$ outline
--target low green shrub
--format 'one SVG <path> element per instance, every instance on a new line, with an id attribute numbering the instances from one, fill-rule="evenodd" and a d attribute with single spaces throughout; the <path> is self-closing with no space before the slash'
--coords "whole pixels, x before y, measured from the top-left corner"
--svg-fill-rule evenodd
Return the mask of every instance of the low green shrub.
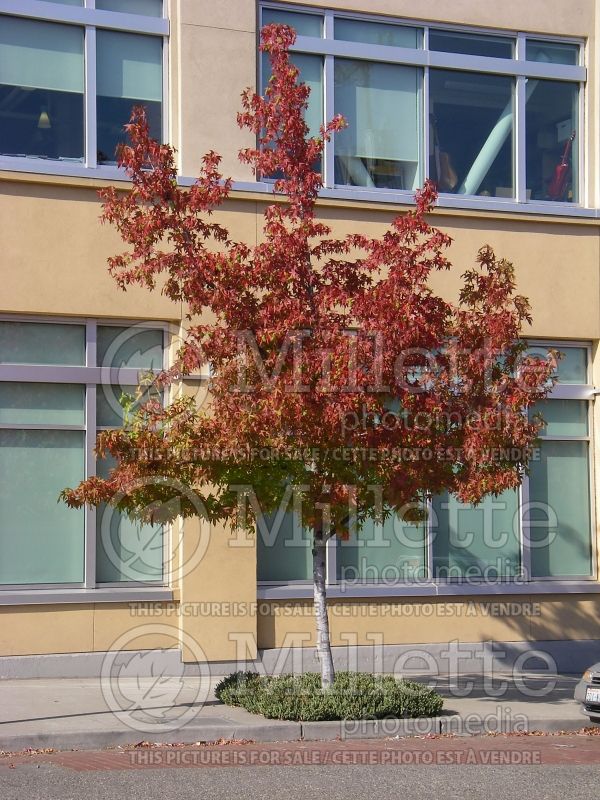
<path id="1" fill-rule="evenodd" d="M 303 721 L 346 720 L 436 716 L 441 711 L 444 701 L 438 693 L 422 684 L 389 676 L 379 676 L 368 673 L 338 672 L 332 688 L 322 690 L 320 674 L 308 673 L 300 675 L 263 676 L 248 672 L 237 672 L 221 680 L 216 688 L 216 697 L 225 704 L 242 707 L 248 711 L 272 719 Z"/>

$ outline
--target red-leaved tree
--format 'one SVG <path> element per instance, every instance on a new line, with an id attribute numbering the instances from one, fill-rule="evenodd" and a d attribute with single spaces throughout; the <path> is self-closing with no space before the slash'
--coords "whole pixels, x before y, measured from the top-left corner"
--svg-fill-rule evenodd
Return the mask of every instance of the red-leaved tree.
<path id="1" fill-rule="evenodd" d="M 107 479 L 92 477 L 63 495 L 71 506 L 109 502 L 136 518 L 152 519 L 172 496 L 173 479 L 198 497 L 209 521 L 254 527 L 257 514 L 274 512 L 294 489 L 296 511 L 312 534 L 316 640 L 324 688 L 334 680 L 326 602 L 325 545 L 332 535 L 344 537 L 368 518 L 397 514 L 406 520 L 423 518 L 428 496 L 447 491 L 470 503 L 520 484 L 539 425 L 525 411 L 548 392 L 553 363 L 527 356 L 519 337 L 523 323 L 530 322 L 528 300 L 516 294 L 513 267 L 484 246 L 464 276 L 458 305 L 436 295 L 429 286 L 432 273 L 452 268 L 445 254 L 451 239 L 428 222 L 437 194 L 431 181 L 417 194 L 415 209 L 396 217 L 384 236 L 375 239 L 359 232 L 337 239 L 315 214 L 322 177 L 317 168 L 326 141 L 346 124 L 339 116 L 322 128 L 318 137 L 310 138 L 304 118 L 309 93 L 287 55 L 296 34 L 286 26 L 270 25 L 263 29 L 261 49 L 269 54 L 273 73 L 263 97 L 246 89 L 237 123 L 256 135 L 257 146 L 239 153 L 260 178 L 273 179 L 274 198 L 264 212 L 262 236 L 257 246 L 239 242 L 209 215 L 229 197 L 230 181 L 221 179 L 218 154 L 207 153 L 199 178 L 190 189 L 178 186 L 173 149 L 150 139 L 143 110 L 135 109 L 127 129 L 131 144 L 121 147 L 119 160 L 133 181 L 130 192 L 102 189 L 104 221 L 116 227 L 129 249 L 110 260 L 110 270 L 122 290 L 133 284 L 156 288 L 187 309 L 189 325 L 176 367 L 157 379 L 166 384 L 207 364 L 210 368 L 210 405 L 198 409 L 191 399 L 178 399 L 166 407 L 150 402 L 129 418 L 122 429 L 100 433 L 97 449 L 118 461 Z M 198 514 L 188 490 L 179 499 L 178 514 Z M 239 502 L 245 492 L 252 502 Z"/>

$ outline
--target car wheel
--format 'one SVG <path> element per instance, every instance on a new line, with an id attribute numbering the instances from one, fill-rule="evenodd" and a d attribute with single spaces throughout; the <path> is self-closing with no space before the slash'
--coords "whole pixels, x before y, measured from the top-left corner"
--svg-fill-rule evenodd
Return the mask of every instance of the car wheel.
<path id="1" fill-rule="evenodd" d="M 600 725 L 600 716 L 591 716 L 590 714 L 589 718 L 591 723 L 592 722 L 594 724 Z"/>

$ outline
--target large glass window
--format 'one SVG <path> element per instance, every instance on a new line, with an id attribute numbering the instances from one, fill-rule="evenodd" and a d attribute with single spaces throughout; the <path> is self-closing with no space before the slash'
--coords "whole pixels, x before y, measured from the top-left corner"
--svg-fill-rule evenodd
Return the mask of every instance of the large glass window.
<path id="1" fill-rule="evenodd" d="M 300 73 L 302 81 L 307 85 L 310 90 L 305 115 L 305 121 L 309 129 L 308 136 L 315 137 L 320 135 L 320 128 L 324 121 L 323 65 L 323 60 L 321 56 L 299 53 L 294 53 L 291 57 L 291 62 L 296 66 Z M 263 54 L 261 64 L 262 90 L 265 90 L 271 77 L 270 64 L 267 54 Z M 319 162 L 313 167 L 319 171 L 322 166 Z"/>
<path id="2" fill-rule="evenodd" d="M 591 388 L 588 383 L 588 347 L 559 344 L 554 346 L 562 355 L 557 372 L 558 383 L 547 399 L 531 408 L 530 415 L 542 416 L 545 423 L 527 475 L 518 490 L 507 490 L 496 496 L 488 496 L 477 506 L 460 503 L 457 498 L 447 494 L 433 497 L 429 504 L 428 522 L 419 525 L 403 522 L 399 517 L 391 516 L 382 524 L 370 519 L 346 541 L 331 540 L 328 581 L 350 587 L 357 584 L 379 584 L 381 588 L 424 581 L 475 583 L 584 578 L 594 575 L 593 526 L 590 479 L 590 428 L 589 423 Z M 293 523 L 289 514 L 280 526 L 269 523 L 268 534 L 258 537 L 258 580 L 272 582 L 311 581 L 311 538 Z M 546 355 L 550 346 L 540 344 L 530 347 L 529 352 Z"/>
<path id="3" fill-rule="evenodd" d="M 1 17 L 0 22 L 0 156 L 36 156 L 41 158 L 82 161 L 84 156 L 84 34 L 81 28 L 13 17 Z"/>
<path id="4" fill-rule="evenodd" d="M 540 457 L 532 465 L 529 480 L 529 506 L 526 510 L 531 557 L 531 575 L 538 578 L 555 577 L 590 576 L 593 571 L 592 557 L 589 446 L 589 409 L 587 400 L 567 399 L 548 399 L 532 407 L 531 414 L 540 414 L 545 423 L 541 432 Z M 580 359 L 587 351 L 579 349 Z"/>
<path id="5" fill-rule="evenodd" d="M 163 15 L 163 0 L 95 0 L 95 4 L 97 9 L 126 13 L 152 16 L 159 17 Z"/>
<path id="6" fill-rule="evenodd" d="M 340 580 L 350 583 L 354 581 L 390 584 L 422 580 L 427 575 L 426 544 L 426 527 L 405 522 L 396 515 L 391 515 L 382 523 L 369 520 L 346 540 L 337 542 L 337 573 Z"/>
<path id="7" fill-rule="evenodd" d="M 278 24 L 287 25 L 294 28 L 299 36 L 321 37 L 323 29 L 323 16 L 316 14 L 299 13 L 282 9 L 268 8 L 262 9 L 262 26 L 270 24 Z"/>
<path id="8" fill-rule="evenodd" d="M 310 90 L 305 117 L 305 121 L 309 128 L 309 135 L 314 137 L 319 135 L 320 128 L 324 121 L 323 94 L 323 60 L 320 56 L 316 56 L 298 53 L 294 53 L 290 60 L 298 68 L 302 80 Z M 263 53 L 262 64 L 262 76 L 263 92 L 271 78 L 269 58 Z"/>
<path id="9" fill-rule="evenodd" d="M 162 122 L 162 42 L 160 38 L 110 31 L 97 31 L 97 83 L 98 163 L 115 161 L 117 145 L 124 140 L 123 127 L 129 120 L 133 106 L 143 106 L 146 111 L 151 135 L 160 141 Z"/>
<path id="10" fill-rule="evenodd" d="M 262 10 L 261 23 L 280 22 L 295 27 L 300 37 L 293 49 L 293 59 L 311 88 L 311 105 L 326 121 L 341 113 L 349 124 L 325 145 L 324 185 L 350 197 L 363 191 L 412 194 L 425 178 L 432 178 L 441 193 L 492 199 L 495 207 L 519 203 L 579 203 L 581 196 L 580 155 L 582 148 L 579 123 L 586 71 L 581 64 L 581 46 L 577 43 L 541 39 L 521 34 L 472 33 L 433 26 L 407 24 L 334 11 L 318 15 L 267 5 Z M 315 59 L 323 58 L 324 80 L 314 80 Z"/>
<path id="11" fill-rule="evenodd" d="M 85 326 L 68 324 L 68 325 L 27 322 L 12 322 L 0 321 L 0 364 L 85 365 Z"/>
<path id="12" fill-rule="evenodd" d="M 433 498 L 431 516 L 433 560 L 433 573 L 436 578 L 447 580 L 459 579 L 480 580 L 514 577 L 519 574 L 521 565 L 518 496 L 517 491 L 506 491 L 497 497 L 489 496 L 478 507 L 460 503 L 455 497 L 448 495 Z"/>
<path id="13" fill-rule="evenodd" d="M 257 550 L 258 580 L 266 582 L 281 581 L 309 581 L 312 577 L 312 560 L 311 539 L 309 533 L 302 528 L 297 516 L 290 512 L 283 514 L 274 513 L 264 516 L 257 530 Z"/>
<path id="14" fill-rule="evenodd" d="M 576 143 L 578 134 L 579 90 L 577 85 L 560 81 L 529 79 L 527 84 L 526 129 L 526 169 L 527 191 L 533 199 L 567 202 L 578 202 L 578 147 Z"/>
<path id="15" fill-rule="evenodd" d="M 47 5 L 47 19 L 20 18 L 10 8 L 5 14 L 0 2 L 0 159 L 5 158 L 5 165 L 48 172 L 61 170 L 57 163 L 73 162 L 92 167 L 115 162 L 117 145 L 127 139 L 124 129 L 134 106 L 141 105 L 146 111 L 152 135 L 160 141 L 163 137 L 163 43 L 168 33 L 168 21 L 163 18 L 163 0 L 98 0 L 93 4 L 84 4 L 82 0 L 61 0 L 60 20 L 55 22 L 52 3 L 40 3 L 40 18 Z"/>
<path id="16" fill-rule="evenodd" d="M 0 428 L 0 584 L 9 585 L 34 584 L 81 583 L 84 578 L 85 519 L 83 510 L 73 511 L 57 501 L 58 495 L 64 487 L 76 485 L 85 476 L 85 452 L 83 431 L 44 429 L 44 413 L 39 416 L 39 429 Z"/>
<path id="17" fill-rule="evenodd" d="M 96 573 L 98 582 L 105 583 L 155 582 L 163 579 L 163 571 L 165 532 L 162 526 L 145 524 L 131 520 L 111 506 L 103 505 L 96 510 Z M 136 328 L 100 325 L 97 329 L 97 364 L 104 369 L 138 369 L 141 375 L 148 372 L 157 373 L 164 367 L 164 335 L 162 330 L 143 327 Z M 124 409 L 120 401 L 124 394 L 134 398 L 133 409 L 150 399 L 161 400 L 162 396 L 150 386 L 145 391 L 140 387 L 121 382 L 117 384 L 103 384 L 96 388 L 96 423 L 98 429 L 116 428 L 122 425 L 124 420 Z M 112 458 L 98 460 L 97 473 L 105 478 L 113 464 Z"/>
<path id="18" fill-rule="evenodd" d="M 460 194 L 511 197 L 515 196 L 513 161 L 514 139 L 514 79 L 510 77 L 475 73 L 465 73 L 452 70 L 430 70 L 430 120 L 431 132 L 430 155 L 430 173 L 441 191 Z"/>
<path id="19" fill-rule="evenodd" d="M 514 38 L 457 32 L 448 30 L 431 29 L 429 33 L 429 45 L 431 50 L 443 52 L 509 59 L 513 57 L 514 47 L 515 42 Z"/>
<path id="20" fill-rule="evenodd" d="M 416 68 L 374 62 L 345 59 L 335 59 L 335 111 L 346 118 L 349 126 L 335 137 L 335 180 L 337 184 L 370 187 L 383 187 L 399 189 L 416 189 L 420 181 L 419 168 L 419 72 Z"/>
<path id="21" fill-rule="evenodd" d="M 529 516 L 531 551 L 531 574 L 533 578 L 587 576 L 592 574 L 592 552 L 590 536 L 591 524 L 589 484 L 589 444 L 582 441 L 544 441 L 540 446 L 541 459 L 533 465 L 529 482 Z"/>
<path id="22" fill-rule="evenodd" d="M 163 342 L 163 334 L 161 330 L 143 327 L 134 328 L 119 326 L 103 326 L 98 326 L 97 343 L 97 359 L 98 365 L 104 367 L 121 368 L 125 367 L 151 371 L 157 371 L 163 368 L 164 349 Z"/>
<path id="23" fill-rule="evenodd" d="M 578 45 L 562 43 L 554 41 L 534 40 L 528 40 L 526 44 L 526 60 L 539 61 L 558 64 L 577 65 L 579 61 L 580 48 Z"/>
<path id="24" fill-rule="evenodd" d="M 131 522 L 110 506 L 97 510 L 72 510 L 57 499 L 64 487 L 76 485 L 90 473 L 97 430 L 123 424 L 122 394 L 139 394 L 137 386 L 142 373 L 159 372 L 164 366 L 164 328 L 145 325 L 130 327 L 110 325 L 54 323 L 4 320 L 0 322 L 0 585 L 76 584 L 92 588 L 100 583 L 163 583 L 165 530 L 159 526 L 141 525 Z M 96 551 L 96 573 L 85 569 L 87 551 Z M 150 397 L 160 400 L 162 396 L 149 386 L 138 402 Z M 97 464 L 97 474 L 106 475 L 110 464 L 104 460 Z M 26 380 L 22 380 L 23 367 L 27 365 Z M 96 406 L 96 419 L 88 414 Z"/>
<path id="25" fill-rule="evenodd" d="M 343 18 L 336 18 L 335 22 L 334 33 L 336 39 L 347 41 L 397 47 L 416 48 L 422 46 L 423 31 L 419 28 L 376 22 L 361 21 Z"/>
<path id="26" fill-rule="evenodd" d="M 146 524 L 131 520 L 113 507 L 103 504 L 96 509 L 96 575 L 99 583 L 141 583 L 162 581 L 163 577 L 165 534 L 163 526 Z M 97 473 L 106 478 L 114 462 L 108 458 L 97 461 Z M 121 424 L 119 419 L 115 424 Z"/>

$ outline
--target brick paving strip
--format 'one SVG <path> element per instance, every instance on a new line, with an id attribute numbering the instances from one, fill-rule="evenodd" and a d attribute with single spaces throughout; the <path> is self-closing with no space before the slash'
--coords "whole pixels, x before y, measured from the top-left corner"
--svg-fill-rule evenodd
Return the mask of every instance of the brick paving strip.
<path id="1" fill-rule="evenodd" d="M 308 766 L 325 765 L 348 766 L 406 765 L 437 766 L 467 765 L 488 766 L 583 765 L 600 764 L 600 736 L 594 733 L 597 729 L 583 729 L 577 733 L 568 731 L 557 734 L 493 735 L 482 737 L 432 736 L 419 738 L 310 742 L 262 743 L 227 741 L 189 745 L 162 746 L 144 743 L 128 748 L 99 751 L 34 752 L 27 754 L 6 754 L 0 760 L 0 769 L 17 769 L 24 765 L 49 764 L 75 771 L 108 771 L 149 769 L 263 766 Z"/>

